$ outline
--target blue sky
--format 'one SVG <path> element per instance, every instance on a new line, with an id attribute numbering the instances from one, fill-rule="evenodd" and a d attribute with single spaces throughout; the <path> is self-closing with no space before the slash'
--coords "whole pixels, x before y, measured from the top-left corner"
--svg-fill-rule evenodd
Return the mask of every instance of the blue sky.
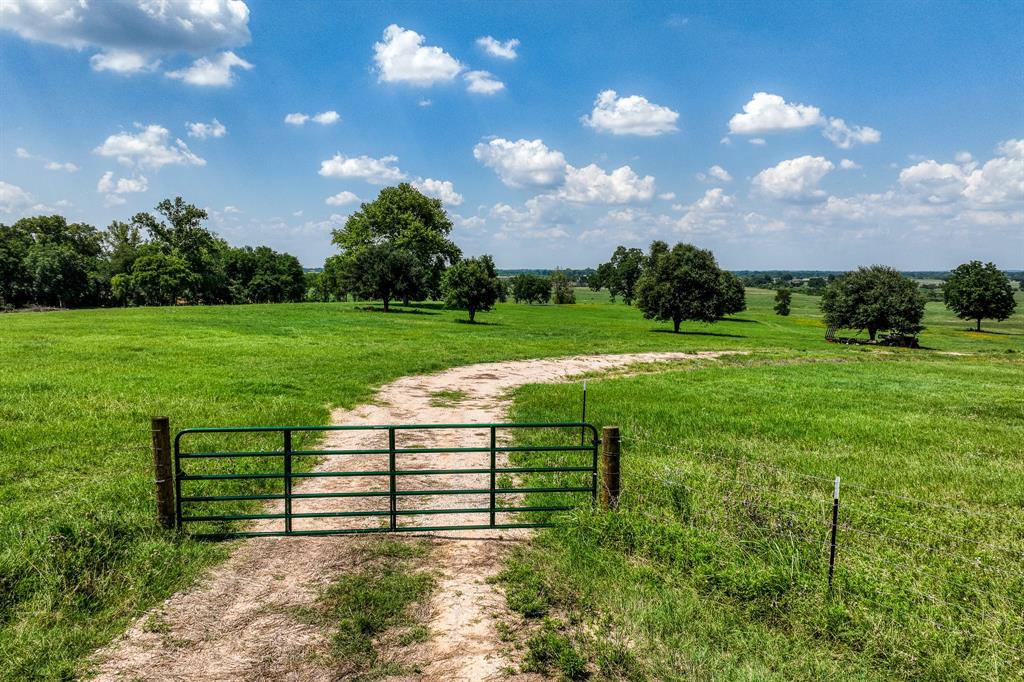
<path id="1" fill-rule="evenodd" d="M 1024 268 L 1024 9 L 1020 3 L 383 3 L 106 0 L 83 7 L 75 0 L 3 0 L 0 11 L 0 222 L 47 211 L 103 227 L 177 194 L 211 211 L 211 227 L 234 244 L 268 244 L 318 267 L 331 252 L 330 231 L 384 186 L 404 179 L 443 199 L 456 226 L 453 236 L 467 254 L 492 253 L 500 267 L 584 267 L 604 260 L 617 244 L 646 247 L 653 238 L 711 248 L 727 268 L 846 268 L 878 262 L 906 269 L 944 269 L 975 257 L 1008 268 Z"/>

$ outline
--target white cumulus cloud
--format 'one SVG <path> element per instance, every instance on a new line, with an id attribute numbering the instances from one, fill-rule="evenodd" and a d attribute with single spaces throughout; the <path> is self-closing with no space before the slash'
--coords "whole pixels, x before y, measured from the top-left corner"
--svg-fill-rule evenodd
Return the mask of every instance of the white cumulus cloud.
<path id="1" fill-rule="evenodd" d="M 149 57 L 142 53 L 131 50 L 112 50 L 91 55 L 90 63 L 94 71 L 108 71 L 121 74 L 132 74 L 156 70 L 160 64 L 160 60 Z"/>
<path id="2" fill-rule="evenodd" d="M 148 190 L 148 182 L 146 177 L 141 175 L 131 178 L 122 177 L 115 180 L 113 171 L 107 171 L 100 179 L 97 184 L 97 192 L 105 194 L 105 205 L 110 206 L 120 205 L 126 203 L 124 194 L 144 192 Z"/>
<path id="3" fill-rule="evenodd" d="M 62 171 L 72 173 L 78 171 L 79 167 L 73 163 L 69 162 L 63 162 L 49 161 L 45 163 L 45 169 L 55 171 Z"/>
<path id="4" fill-rule="evenodd" d="M 729 133 L 749 135 L 797 129 L 821 124 L 823 120 L 821 112 L 817 107 L 801 104 L 788 103 L 781 96 L 764 92 L 758 92 L 753 95 L 751 100 L 743 106 L 743 113 L 735 114 L 729 121 Z"/>
<path id="5" fill-rule="evenodd" d="M 936 204 L 966 200 L 974 204 L 993 205 L 1024 201 L 1024 140 L 1007 140 L 997 147 L 998 155 L 980 166 L 970 157 L 959 156 L 962 165 L 926 160 L 901 170 L 898 181 L 904 189 L 932 204 Z"/>
<path id="6" fill-rule="evenodd" d="M 491 56 L 511 60 L 516 59 L 518 55 L 516 49 L 519 45 L 520 41 L 514 38 L 503 41 L 499 41 L 491 36 L 478 37 L 475 43 Z"/>
<path id="7" fill-rule="evenodd" d="M 199 122 L 187 122 L 186 127 L 188 130 L 188 136 L 199 139 L 218 138 L 225 136 L 228 133 L 226 127 L 215 118 L 210 123 Z"/>
<path id="8" fill-rule="evenodd" d="M 635 95 L 619 98 L 615 90 L 605 90 L 598 94 L 591 115 L 582 117 L 581 121 L 587 126 L 599 131 L 619 135 L 656 136 L 678 130 L 676 124 L 679 114 L 667 107 L 652 103 L 642 96 Z"/>
<path id="9" fill-rule="evenodd" d="M 372 184 L 384 184 L 390 182 L 403 180 L 406 176 L 395 164 L 398 160 L 398 156 L 388 155 L 377 159 L 364 155 L 357 157 L 347 157 L 340 153 L 336 153 L 332 158 L 322 162 L 319 172 L 320 176 L 347 179 L 361 179 Z"/>
<path id="10" fill-rule="evenodd" d="M 765 92 L 755 92 L 750 101 L 743 106 L 743 112 L 734 115 L 729 122 L 729 133 L 737 135 L 756 135 L 789 131 L 815 126 L 820 127 L 822 134 L 839 148 L 847 149 L 857 144 L 870 144 L 879 142 L 882 134 L 876 129 L 866 126 L 849 125 L 841 118 L 828 118 L 815 106 L 787 102 L 782 96 Z M 753 144 L 764 144 L 762 137 L 749 140 Z"/>
<path id="11" fill-rule="evenodd" d="M 423 45 L 425 37 L 415 31 L 405 29 L 392 23 L 385 29 L 382 42 L 374 43 L 374 59 L 379 75 L 379 80 L 383 82 L 401 82 L 423 87 L 442 81 L 451 81 L 464 68 L 459 62 L 440 47 Z"/>
<path id="12" fill-rule="evenodd" d="M 556 196 L 571 202 L 594 204 L 617 204 L 641 201 L 648 201 L 653 198 L 655 191 L 655 178 L 649 175 L 641 177 L 627 165 L 607 173 L 594 163 L 582 168 L 567 166 L 565 183 L 559 190 Z"/>
<path id="13" fill-rule="evenodd" d="M 246 45 L 250 40 L 248 7 L 243 0 L 103 0 L 95 3 L 82 0 L 3 0 L 0 4 L 0 27 L 13 31 L 24 38 L 78 50 L 99 50 L 89 59 L 95 70 L 129 74 L 155 69 L 159 55 L 208 53 L 221 49 Z"/>
<path id="14" fill-rule="evenodd" d="M 520 139 L 513 142 L 503 138 L 495 138 L 488 142 L 475 145 L 473 152 L 476 159 L 495 171 L 504 184 L 511 187 L 551 187 L 562 183 L 566 174 L 566 160 L 561 151 L 549 149 L 540 139 L 530 140 Z"/>
<path id="15" fill-rule="evenodd" d="M 967 177 L 963 194 L 967 198 L 978 203 L 989 204 L 1024 200 L 1024 139 L 1012 139 L 1001 143 L 997 150 L 1001 155 L 986 162 L 981 168 L 973 169 Z"/>
<path id="16" fill-rule="evenodd" d="M 731 182 L 733 178 L 727 170 L 718 165 L 712 165 L 706 172 L 698 173 L 696 177 L 698 180 L 703 181 L 717 180 L 723 182 Z"/>
<path id="17" fill-rule="evenodd" d="M 69 162 L 62 162 L 51 160 L 44 156 L 31 153 L 24 148 L 20 147 L 15 150 L 15 154 L 18 158 L 28 160 L 32 159 L 42 161 L 46 170 L 57 171 L 62 171 L 70 173 L 78 172 L 79 168 L 76 164 Z"/>
<path id="18" fill-rule="evenodd" d="M 332 125 L 341 121 L 341 117 L 337 112 L 333 110 L 321 112 L 312 117 L 313 121 L 321 125 Z"/>
<path id="19" fill-rule="evenodd" d="M 464 199 L 463 196 L 455 191 L 452 181 L 444 181 L 427 178 L 415 180 L 412 185 L 424 194 L 440 199 L 446 204 L 457 206 L 462 204 Z"/>
<path id="20" fill-rule="evenodd" d="M 342 191 L 327 198 L 325 203 L 329 205 L 336 206 L 345 205 L 359 201 L 359 197 L 350 191 Z"/>
<path id="21" fill-rule="evenodd" d="M 181 139 L 176 139 L 171 145 L 169 131 L 161 126 L 136 124 L 137 133 L 124 132 L 109 136 L 94 152 L 102 156 L 113 157 L 122 163 L 157 169 L 165 165 L 205 166 L 206 161 L 193 153 Z"/>
<path id="22" fill-rule="evenodd" d="M 841 169 L 846 170 L 860 169 L 863 166 L 849 159 L 845 158 L 840 161 L 839 166 Z"/>
<path id="23" fill-rule="evenodd" d="M 841 149 L 848 149 L 857 144 L 872 144 L 881 141 L 881 133 L 876 129 L 865 126 L 848 126 L 842 118 L 830 118 L 823 128 L 823 135 Z"/>
<path id="24" fill-rule="evenodd" d="M 805 156 L 783 161 L 773 167 L 762 170 L 753 180 L 754 187 L 767 196 L 790 200 L 804 200 L 824 197 L 824 192 L 818 188 L 818 183 L 830 172 L 834 169 L 834 164 L 823 157 Z"/>
<path id="25" fill-rule="evenodd" d="M 330 110 L 311 115 L 299 112 L 291 113 L 285 116 L 284 122 L 291 125 L 301 126 L 310 121 L 323 125 L 332 125 L 341 121 L 341 117 L 335 110 Z"/>
<path id="26" fill-rule="evenodd" d="M 148 190 L 148 182 L 146 177 L 141 175 L 133 178 L 128 178 L 122 177 L 115 180 L 113 171 L 107 171 L 99 180 L 97 186 L 97 192 L 119 194 L 144 192 Z"/>
<path id="27" fill-rule="evenodd" d="M 11 213 L 31 205 L 32 201 L 32 196 L 20 187 L 0 180 L 0 212 L 5 213 Z"/>
<path id="28" fill-rule="evenodd" d="M 900 184 L 907 190 L 915 194 L 926 197 L 928 201 L 935 203 L 955 200 L 960 197 L 964 189 L 966 180 L 964 172 L 960 166 L 950 163 L 941 164 L 933 160 L 927 160 L 901 170 L 899 177 Z"/>
<path id="29" fill-rule="evenodd" d="M 225 51 L 212 58 L 202 57 L 196 60 L 188 68 L 166 72 L 165 76 L 193 85 L 207 87 L 221 87 L 233 85 L 234 79 L 234 68 L 249 70 L 253 68 L 252 64 L 240 57 L 232 51 Z"/>
<path id="30" fill-rule="evenodd" d="M 489 71 L 475 70 L 466 73 L 464 77 L 467 82 L 467 91 L 473 93 L 489 95 L 499 92 L 505 88 L 505 84 L 497 79 Z"/>

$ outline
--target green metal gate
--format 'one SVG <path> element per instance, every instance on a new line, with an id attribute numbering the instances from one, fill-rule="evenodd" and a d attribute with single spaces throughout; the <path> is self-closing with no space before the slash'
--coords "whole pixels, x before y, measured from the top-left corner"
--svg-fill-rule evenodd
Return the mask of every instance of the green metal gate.
<path id="1" fill-rule="evenodd" d="M 500 502 L 511 494 L 548 493 L 570 496 L 585 494 L 596 500 L 599 436 L 594 425 L 583 422 L 552 423 L 513 423 L 341 426 L 313 426 L 190 428 L 178 432 L 174 439 L 175 520 L 179 529 L 188 523 L 214 524 L 215 532 L 199 533 L 205 537 L 234 537 L 440 531 L 471 529 L 532 528 L 553 525 L 548 519 L 520 518 L 523 513 L 566 511 L 578 505 L 565 503 L 529 506 L 505 506 Z M 293 438 L 338 431 L 380 433 L 387 438 L 385 447 L 341 449 L 293 447 Z M 399 437 L 425 431 L 479 429 L 489 440 L 476 447 L 438 447 L 398 446 Z M 280 434 L 280 449 L 187 451 L 183 444 L 213 434 L 226 439 L 245 433 L 264 439 Z M 293 470 L 296 462 L 309 457 L 387 457 L 387 468 L 343 470 Z M 427 455 L 436 460 L 449 453 L 476 453 L 487 460 L 487 466 L 460 468 L 406 468 L 401 460 L 410 455 Z M 570 438 L 574 444 L 526 445 L 519 446 L 499 445 L 499 431 L 549 429 L 562 434 L 561 441 Z M 409 489 L 399 483 L 409 477 L 429 477 L 437 475 L 485 478 L 488 484 L 459 488 Z M 583 461 L 542 466 L 498 466 L 498 453 L 543 452 L 558 457 L 574 457 Z M 487 500 L 486 505 L 454 508 L 403 508 L 399 501 L 434 496 L 476 496 Z M 358 500 L 387 502 L 387 508 L 296 512 L 295 505 L 313 500 Z M 386 484 L 372 490 L 311 490 L 311 482 L 296 489 L 295 482 L 313 479 L 341 479 L 353 481 L 366 478 Z M 499 478 L 519 474 L 563 474 L 583 480 L 528 487 L 499 486 Z M 402 525 L 398 520 L 423 515 L 469 515 L 486 521 L 445 525 Z M 326 528 L 294 528 L 297 519 L 358 519 L 364 523 L 377 517 L 378 526 Z M 274 471 L 231 471 L 235 459 L 254 461 L 252 457 L 271 465 Z M 258 513 L 222 509 L 225 505 L 236 508 L 253 500 L 280 507 Z M 281 520 L 280 528 L 238 529 L 234 523 Z M 218 465 L 214 473 L 197 473 L 193 467 L 212 460 Z M 197 505 L 213 509 L 214 513 L 188 513 Z M 218 490 L 224 485 L 247 486 L 240 490 Z M 514 520 L 501 520 L 499 516 L 512 516 Z M 189 487 L 203 488 L 190 494 Z M 251 491 L 253 485 L 267 491 Z"/>

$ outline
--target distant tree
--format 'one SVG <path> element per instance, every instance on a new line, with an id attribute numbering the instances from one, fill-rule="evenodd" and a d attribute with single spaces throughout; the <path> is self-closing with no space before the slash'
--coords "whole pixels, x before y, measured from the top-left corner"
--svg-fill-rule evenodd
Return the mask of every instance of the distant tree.
<path id="1" fill-rule="evenodd" d="M 327 258 L 323 269 L 318 277 L 317 284 L 322 296 L 321 301 L 346 301 L 349 291 L 345 284 L 346 279 L 345 270 L 345 260 L 343 256 L 335 255 Z"/>
<path id="2" fill-rule="evenodd" d="M 962 264 L 953 270 L 943 289 L 943 297 L 946 307 L 955 312 L 960 319 L 976 320 L 976 330 L 980 332 L 982 319 L 1004 320 L 1012 315 L 1016 307 L 1012 283 L 1009 278 L 992 263 L 983 264 L 979 261 L 975 260 L 968 263 Z"/>
<path id="3" fill-rule="evenodd" d="M 699 249 L 689 244 L 679 243 L 670 250 L 665 242 L 655 241 L 651 246 L 643 274 L 637 285 L 637 305 L 643 312 L 645 318 L 673 322 L 674 330 L 678 334 L 682 320 L 715 322 L 724 312 L 721 290 L 721 272 L 711 252 Z"/>
<path id="4" fill-rule="evenodd" d="M 594 272 L 588 278 L 588 285 L 591 290 L 596 292 L 604 288 L 609 288 L 609 284 L 614 274 L 614 269 L 610 261 L 599 265 Z M 611 301 L 615 302 L 615 295 L 609 291 Z"/>
<path id="5" fill-rule="evenodd" d="M 621 296 L 626 305 L 632 305 L 635 295 L 636 285 L 642 273 L 645 261 L 645 256 L 642 250 L 637 248 L 627 248 L 620 245 L 615 250 L 609 262 L 600 265 L 595 273 L 599 286 L 595 289 L 607 288 L 613 303 L 617 296 Z"/>
<path id="6" fill-rule="evenodd" d="M 808 280 L 807 285 L 808 289 L 813 292 L 817 292 L 823 290 L 827 284 L 826 278 L 820 277 L 812 277 Z"/>
<path id="7" fill-rule="evenodd" d="M 564 273 L 560 269 L 556 269 L 550 278 L 550 281 L 552 301 L 556 304 L 575 304 L 575 292 L 572 283 Z"/>
<path id="8" fill-rule="evenodd" d="M 441 295 L 441 277 L 445 268 L 458 261 L 461 256 L 460 250 L 448 237 L 453 227 L 439 199 L 427 197 L 406 182 L 394 187 L 385 187 L 374 201 L 362 204 L 359 210 L 350 215 L 343 227 L 333 231 L 332 242 L 340 248 L 347 267 L 354 263 L 361 251 L 375 245 L 386 245 L 393 251 L 412 255 L 417 263 L 406 273 L 415 272 L 420 279 L 413 287 L 407 280 L 402 284 L 400 299 L 407 303 L 411 300 L 436 299 Z"/>
<path id="9" fill-rule="evenodd" d="M 29 248 L 25 263 L 34 302 L 42 305 L 63 307 L 76 305 L 89 301 L 92 291 L 87 261 L 69 245 L 56 243 L 40 243 Z"/>
<path id="10" fill-rule="evenodd" d="M 511 278 L 511 287 L 513 300 L 517 303 L 547 303 L 551 297 L 552 284 L 550 278 L 532 274 L 520 274 Z"/>
<path id="11" fill-rule="evenodd" d="M 0 224 L 0 307 L 22 305 L 30 300 L 32 289 L 32 285 L 25 261 L 32 241 L 29 235 L 19 227 Z"/>
<path id="12" fill-rule="evenodd" d="M 723 311 L 725 315 L 732 315 L 746 310 L 745 295 L 745 289 L 742 280 L 731 272 L 726 271 L 722 271 L 720 281 Z"/>
<path id="13" fill-rule="evenodd" d="M 229 283 L 232 301 L 236 303 L 276 303 L 302 300 L 305 295 L 305 278 L 303 269 L 297 258 L 289 254 L 281 254 L 266 246 L 259 246 L 254 249 L 251 247 L 229 248 L 224 252 L 224 271 Z"/>
<path id="14" fill-rule="evenodd" d="M 344 290 L 353 294 L 357 300 L 382 300 L 385 311 L 389 311 L 390 301 L 413 297 L 421 290 L 423 279 L 420 260 L 409 250 L 392 248 L 389 244 L 375 244 L 357 249 L 354 253 L 346 254 L 343 270 L 342 285 Z"/>
<path id="15" fill-rule="evenodd" d="M 109 280 L 118 274 L 129 273 L 135 260 L 144 253 L 143 249 L 144 241 L 139 226 L 134 224 L 114 220 L 101 235 L 104 263 L 103 271 Z"/>
<path id="16" fill-rule="evenodd" d="M 224 254 L 228 248 L 227 243 L 201 225 L 208 216 L 206 211 L 186 202 L 179 196 L 173 200 L 165 199 L 155 207 L 162 220 L 149 213 L 139 213 L 132 217 L 132 225 L 145 230 L 150 234 L 152 241 L 164 254 L 182 260 L 193 276 L 187 278 L 191 284 L 184 296 L 190 303 L 215 303 L 231 301 L 230 283 L 223 268 Z"/>
<path id="17" fill-rule="evenodd" d="M 199 284 L 199 276 L 192 271 L 184 259 L 178 256 L 158 252 L 136 258 L 129 274 L 118 274 L 112 280 L 112 287 L 115 298 L 140 305 L 155 306 L 174 305 L 179 299 L 188 300 Z"/>
<path id="18" fill-rule="evenodd" d="M 502 286 L 496 272 L 492 258 L 488 254 L 480 257 L 462 260 L 447 269 L 442 278 L 445 305 L 450 308 L 463 309 L 468 312 L 470 323 L 475 322 L 475 313 L 490 311 L 501 296 Z"/>
<path id="19" fill-rule="evenodd" d="M 921 322 L 924 312 L 925 301 L 914 280 L 906 277 L 893 268 L 884 266 L 861 267 L 844 275 L 828 285 L 823 294 L 821 305 L 826 324 L 847 329 L 867 330 L 870 339 L 875 340 L 878 330 L 890 330 L 904 334 L 915 334 L 923 329 Z"/>
<path id="20" fill-rule="evenodd" d="M 100 236 L 94 227 L 83 223 L 69 223 L 60 215 L 27 217 L 19 220 L 10 228 L 6 228 L 0 243 L 1 258 L 0 269 L 10 273 L 11 281 L 0 285 L 0 290 L 7 290 L 6 294 L 0 293 L 6 299 L 9 295 L 17 303 L 34 303 L 61 307 L 100 304 L 103 298 L 105 287 L 100 271 Z"/>
<path id="21" fill-rule="evenodd" d="M 774 310 L 778 316 L 788 316 L 790 313 L 790 308 L 792 293 L 790 289 L 776 289 Z"/>

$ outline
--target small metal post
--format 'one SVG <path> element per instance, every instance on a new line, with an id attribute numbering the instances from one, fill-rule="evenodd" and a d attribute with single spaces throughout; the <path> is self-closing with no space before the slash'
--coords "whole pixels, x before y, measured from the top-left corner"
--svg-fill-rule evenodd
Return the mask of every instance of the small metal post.
<path id="1" fill-rule="evenodd" d="M 840 495 L 840 477 L 836 476 L 834 484 L 834 490 L 832 512 L 830 551 L 828 579 L 828 588 L 830 595 L 832 591 L 836 552 L 838 519 Z"/>
<path id="2" fill-rule="evenodd" d="M 581 423 L 586 423 L 587 394 L 587 381 L 583 380 L 583 389 L 582 408 Z M 581 436 L 580 445 L 585 446 L 585 427 L 581 425 Z"/>
<path id="3" fill-rule="evenodd" d="M 389 427 L 389 466 L 390 514 L 390 530 L 395 531 L 397 527 L 397 499 L 396 492 L 397 488 L 396 465 L 396 435 L 394 427 Z"/>
<path id="4" fill-rule="evenodd" d="M 284 430 L 284 491 L 285 533 L 292 533 L 292 450 L 291 431 Z"/>
<path id="5" fill-rule="evenodd" d="M 161 527 L 168 529 L 174 527 L 176 521 L 174 488 L 175 480 L 171 470 L 171 451 L 169 417 L 151 417 L 152 445 L 154 461 L 155 485 L 157 508 L 157 520 Z"/>
<path id="6" fill-rule="evenodd" d="M 490 527 L 493 528 L 496 526 L 496 433 L 496 427 L 492 425 L 490 428 L 490 519 Z"/>
<path id="7" fill-rule="evenodd" d="M 602 441 L 603 445 L 601 498 L 601 508 L 608 510 L 617 509 L 620 490 L 620 438 L 619 427 L 615 426 L 603 427 Z"/>

